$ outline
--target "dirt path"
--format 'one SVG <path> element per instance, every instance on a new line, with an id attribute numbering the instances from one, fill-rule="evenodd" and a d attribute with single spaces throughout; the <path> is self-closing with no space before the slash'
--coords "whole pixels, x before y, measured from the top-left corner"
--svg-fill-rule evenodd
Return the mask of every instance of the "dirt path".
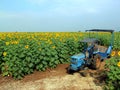
<path id="1" fill-rule="evenodd" d="M 36 71 L 32 74 L 28 75 L 24 78 L 21 80 L 15 80 L 10 77 L 4 77 L 4 79 L 1 75 L 0 78 L 0 90 L 102 90 L 102 87 L 101 86 L 97 86 L 95 80 L 96 79 L 92 77 L 88 74 L 86 77 L 80 76 L 82 75 L 78 72 L 77 72 L 72 75 L 70 75 L 66 73 L 66 68 L 69 66 L 66 64 L 60 64 L 62 65 L 58 65 L 57 68 L 49 70 L 47 70 L 44 72 L 40 72 Z"/>

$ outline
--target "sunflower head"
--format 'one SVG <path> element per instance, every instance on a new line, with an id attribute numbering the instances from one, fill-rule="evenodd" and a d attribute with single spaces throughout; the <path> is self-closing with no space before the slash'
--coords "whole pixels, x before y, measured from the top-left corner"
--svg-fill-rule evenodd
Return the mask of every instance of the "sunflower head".
<path id="1" fill-rule="evenodd" d="M 111 56 L 115 56 L 115 51 L 112 51 L 111 54 Z"/>
<path id="2" fill-rule="evenodd" d="M 120 67 L 120 60 L 117 64 L 118 67 Z"/>
<path id="3" fill-rule="evenodd" d="M 4 44 L 8 45 L 11 43 L 7 42 Z"/>
<path id="4" fill-rule="evenodd" d="M 3 56 L 6 56 L 7 54 L 7 52 L 3 52 Z"/>
<path id="5" fill-rule="evenodd" d="M 29 47 L 29 45 L 26 45 L 25 48 L 28 49 Z"/>
<path id="6" fill-rule="evenodd" d="M 120 56 L 120 51 L 118 51 L 118 56 Z"/>

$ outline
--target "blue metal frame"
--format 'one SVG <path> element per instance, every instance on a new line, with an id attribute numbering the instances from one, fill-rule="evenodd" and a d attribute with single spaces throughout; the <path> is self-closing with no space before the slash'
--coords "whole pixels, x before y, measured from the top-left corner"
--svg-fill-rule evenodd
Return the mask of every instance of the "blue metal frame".
<path id="1" fill-rule="evenodd" d="M 113 46 L 114 40 L 114 32 L 110 33 L 112 34 L 111 39 L 110 45 L 109 46 L 105 52 L 97 52 L 94 54 L 99 54 L 101 57 L 101 59 L 105 59 L 106 58 L 111 54 Z"/>

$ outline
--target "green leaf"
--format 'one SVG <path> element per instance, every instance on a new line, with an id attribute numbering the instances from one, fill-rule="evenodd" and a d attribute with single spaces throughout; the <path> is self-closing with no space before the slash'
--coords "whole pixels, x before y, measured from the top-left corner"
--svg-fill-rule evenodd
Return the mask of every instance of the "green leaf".
<path id="1" fill-rule="evenodd" d="M 8 71 L 4 72 L 3 73 L 3 74 L 1 75 L 6 76 L 8 75 Z"/>
<path id="2" fill-rule="evenodd" d="M 43 68 L 43 64 L 40 64 L 39 67 L 42 68 Z"/>
<path id="3" fill-rule="evenodd" d="M 28 52 L 27 55 L 32 56 L 32 53 Z"/>
<path id="4" fill-rule="evenodd" d="M 0 68 L 2 69 L 3 72 L 5 69 L 5 67 Z"/>
<path id="5" fill-rule="evenodd" d="M 55 64 L 58 64 L 59 62 L 60 61 L 55 61 Z"/>
<path id="6" fill-rule="evenodd" d="M 24 54 L 20 54 L 19 56 L 20 58 L 24 58 L 26 56 Z"/>
<path id="7" fill-rule="evenodd" d="M 46 61 L 42 61 L 43 64 L 46 65 L 47 65 L 47 62 Z"/>
<path id="8" fill-rule="evenodd" d="M 40 69 L 43 71 L 45 71 L 45 68 Z"/>
<path id="9" fill-rule="evenodd" d="M 33 67 L 33 63 L 30 63 L 29 66 L 30 68 Z"/>
<path id="10" fill-rule="evenodd" d="M 31 57 L 26 57 L 26 59 L 29 63 L 31 61 Z"/>
<path id="11" fill-rule="evenodd" d="M 37 59 L 34 61 L 36 65 L 37 64 L 40 62 L 40 59 Z"/>

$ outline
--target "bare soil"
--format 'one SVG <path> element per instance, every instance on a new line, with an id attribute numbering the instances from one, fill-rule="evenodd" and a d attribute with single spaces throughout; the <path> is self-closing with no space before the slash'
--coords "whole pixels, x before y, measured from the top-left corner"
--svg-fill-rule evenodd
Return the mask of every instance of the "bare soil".
<path id="1" fill-rule="evenodd" d="M 0 76 L 0 90 L 102 90 L 102 84 L 104 84 L 104 77 L 100 76 L 101 74 L 102 71 L 103 73 L 104 65 L 106 63 L 102 62 L 101 69 L 99 70 L 93 70 L 89 69 L 78 72 L 76 72 L 72 75 L 71 75 L 65 72 L 67 71 L 66 69 L 68 66 L 68 64 L 61 64 L 56 67 L 58 68 L 52 69 L 48 69 L 44 72 L 36 71 L 32 74 L 26 76 L 21 80 L 15 80 L 11 77 L 4 77 Z"/>

